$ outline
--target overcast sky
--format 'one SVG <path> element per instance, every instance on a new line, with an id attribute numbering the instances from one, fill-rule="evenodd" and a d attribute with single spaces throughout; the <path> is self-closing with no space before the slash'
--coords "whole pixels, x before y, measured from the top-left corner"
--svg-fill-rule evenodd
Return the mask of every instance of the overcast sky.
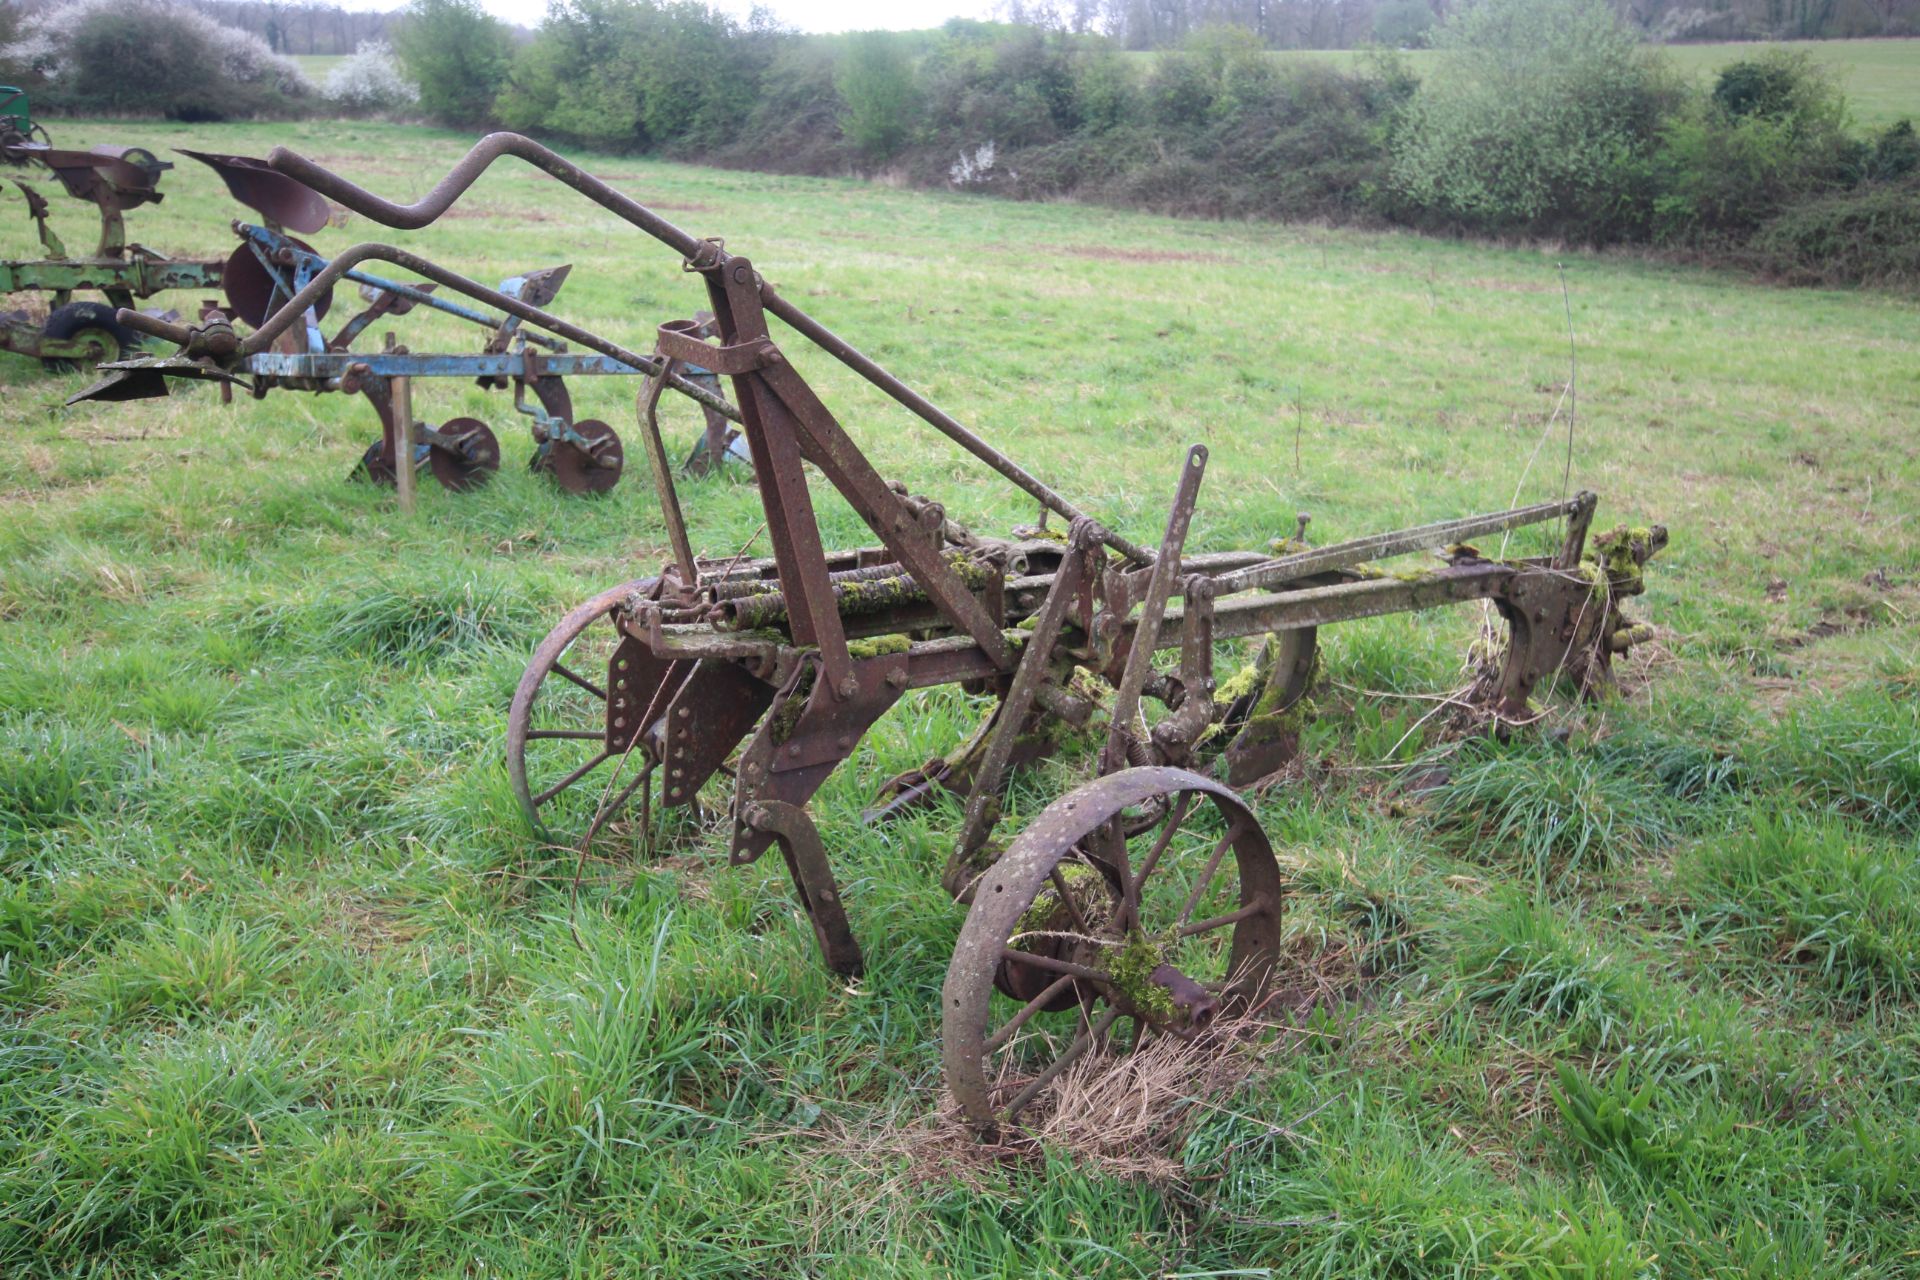
<path id="1" fill-rule="evenodd" d="M 952 17 L 988 18 L 993 0 L 768 0 L 767 5 L 783 22 L 806 32 L 831 32 L 885 28 L 903 30 L 936 26 Z M 537 25 L 547 9 L 546 0 L 481 0 L 487 10 L 506 21 L 530 28 Z M 715 6 L 744 19 L 751 6 L 751 0 L 709 0 Z M 400 8 L 401 0 L 346 0 L 347 8 L 384 9 Z"/>

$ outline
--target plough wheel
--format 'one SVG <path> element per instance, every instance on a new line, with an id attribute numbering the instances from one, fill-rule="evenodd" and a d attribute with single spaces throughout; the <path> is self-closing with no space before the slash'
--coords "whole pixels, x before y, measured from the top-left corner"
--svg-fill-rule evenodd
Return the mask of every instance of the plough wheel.
<path id="1" fill-rule="evenodd" d="M 89 343 L 93 349 L 91 360 L 56 359 L 46 362 L 54 372 L 69 372 L 96 364 L 121 360 L 135 350 L 140 337 L 117 321 L 115 307 L 95 302 L 78 302 L 59 307 L 49 315 L 42 328 L 43 337 L 59 341 L 78 340 Z"/>
<path id="2" fill-rule="evenodd" d="M 500 464 L 500 452 L 497 440 L 485 423 L 476 418 L 463 417 L 450 420 L 439 428 L 439 433 L 456 447 L 451 448 L 436 446 L 431 448 L 428 461 L 435 478 L 449 491 L 460 492 L 480 487 L 486 484 Z"/>
<path id="3" fill-rule="evenodd" d="M 562 439 L 553 442 L 550 456 L 553 473 L 561 487 L 571 493 L 604 492 L 614 487 L 619 481 L 624 462 L 622 446 L 614 429 L 603 421 L 588 419 L 574 424 L 574 432 L 585 439 L 590 447 L 585 449 L 570 440 Z"/>
<path id="4" fill-rule="evenodd" d="M 606 716 L 609 663 L 620 637 L 610 618 L 613 608 L 635 591 L 651 587 L 653 579 L 633 581 L 598 594 L 569 612 L 538 646 L 515 691 L 510 710 L 508 730 L 508 768 L 516 797 L 536 833 L 550 841 L 584 832 L 601 803 L 607 780 L 624 753 L 608 750 Z M 643 776 L 644 754 L 635 750 L 609 800 L 627 801 L 635 780 Z"/>
<path id="5" fill-rule="evenodd" d="M 1050 805 L 980 878 L 943 987 L 943 1056 L 948 1086 L 970 1123 L 988 1137 L 997 1136 L 1065 1070 L 1105 1041 L 1118 1019 L 1131 1019 L 1136 1042 L 1148 1030 L 1195 1035 L 1219 1016 L 1246 1008 L 1263 991 L 1279 957 L 1283 887 L 1271 847 L 1252 813 L 1230 788 L 1198 774 L 1165 766 L 1124 770 L 1081 786 Z M 1162 816 L 1131 836 L 1119 834 L 1141 810 Z"/>

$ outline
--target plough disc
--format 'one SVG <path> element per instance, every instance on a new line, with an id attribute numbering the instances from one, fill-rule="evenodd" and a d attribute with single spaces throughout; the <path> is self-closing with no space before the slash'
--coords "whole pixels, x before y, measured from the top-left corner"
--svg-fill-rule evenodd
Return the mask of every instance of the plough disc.
<path id="1" fill-rule="evenodd" d="M 569 493 L 605 492 L 618 484 L 624 464 L 622 445 L 615 430 L 603 421 L 588 419 L 575 424 L 573 430 L 588 443 L 586 449 L 566 438 L 553 442 L 550 462 L 556 481 Z"/>
<path id="2" fill-rule="evenodd" d="M 394 487 L 397 482 L 393 453 L 387 441 L 382 438 L 369 445 L 362 456 L 354 477 L 362 475 L 372 483 L 384 487 Z M 415 457 L 416 470 L 426 463 L 425 446 L 417 446 Z"/>
<path id="3" fill-rule="evenodd" d="M 222 270 L 222 281 L 231 317 L 237 318 L 254 328 L 259 328 L 275 310 L 289 300 L 273 272 L 263 265 L 251 244 L 242 242 L 231 254 Z M 324 319 L 331 308 L 334 293 L 330 288 L 320 295 L 313 308 L 315 319 Z M 307 242 L 288 236 L 286 242 L 309 254 L 315 252 Z"/>
<path id="4" fill-rule="evenodd" d="M 428 455 L 429 466 L 437 480 L 449 491 L 462 492 L 484 486 L 500 465 L 500 450 L 494 434 L 484 422 L 476 418 L 462 417 L 450 420 L 438 430 L 444 441 L 433 446 Z"/>

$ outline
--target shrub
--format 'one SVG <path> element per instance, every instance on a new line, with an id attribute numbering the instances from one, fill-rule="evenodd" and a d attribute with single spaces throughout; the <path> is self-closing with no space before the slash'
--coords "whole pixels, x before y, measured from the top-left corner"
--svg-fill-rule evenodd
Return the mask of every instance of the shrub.
<path id="1" fill-rule="evenodd" d="M 1103 41 L 1086 47 L 1078 52 L 1072 63 L 1073 107 L 1083 130 L 1097 132 L 1114 129 L 1138 118 L 1139 90 L 1132 64 L 1110 44 Z"/>
<path id="2" fill-rule="evenodd" d="M 472 124 L 491 117 L 493 102 L 506 82 L 510 59 L 509 37 L 503 24 L 486 13 L 475 0 L 411 0 L 395 27 L 394 48 L 416 86 L 419 106 L 428 116 L 449 124 Z"/>
<path id="3" fill-rule="evenodd" d="M 1486 0 L 1458 9 L 1432 36 L 1442 62 L 1410 98 L 1394 143 L 1393 182 L 1402 198 L 1448 225 L 1478 231 L 1568 235 L 1598 243 L 1622 238 L 1632 233 L 1634 194 L 1643 184 L 1642 169 L 1673 89 L 1657 63 L 1604 0 Z"/>
<path id="4" fill-rule="evenodd" d="M 533 44 L 515 60 L 510 82 L 497 103 L 501 120 L 513 127 L 547 129 L 577 138 L 628 146 L 718 145 L 733 138 L 750 113 L 770 51 L 757 29 L 741 30 L 728 16 L 691 2 L 658 3 L 654 0 L 570 0 L 551 9 Z"/>
<path id="5" fill-rule="evenodd" d="M 1792 283 L 1835 285 L 1871 284 L 1910 287 L 1920 286 L 1920 182 L 1878 184 L 1810 200 L 1790 208 L 1761 226 L 1747 246 L 1746 259 L 1759 270 Z"/>
<path id="6" fill-rule="evenodd" d="M 1868 151 L 1846 135 L 1844 100 L 1827 75 L 1803 55 L 1773 51 L 1724 68 L 1711 93 L 1674 117 L 1664 128 L 1655 160 L 1654 236 L 1662 242 L 1695 244 L 1741 239 L 1795 201 L 1841 189 L 1858 179 L 1868 160 Z"/>
<path id="7" fill-rule="evenodd" d="M 849 141 L 870 159 L 883 160 L 895 154 L 910 136 L 919 100 L 912 67 L 899 39 L 891 32 L 876 31 L 854 35 L 840 63 L 835 81 L 843 107 L 840 124 Z"/>
<path id="8" fill-rule="evenodd" d="M 157 114 L 183 121 L 217 120 L 265 113 L 290 114 L 313 90 L 292 61 L 273 54 L 263 40 L 162 0 L 75 0 L 37 15 L 23 38 L 0 53 L 0 60 L 53 86 L 61 107 L 127 114 Z"/>
<path id="9" fill-rule="evenodd" d="M 419 102 L 419 92 L 403 73 L 390 46 L 382 41 L 369 41 L 361 44 L 353 55 L 330 72 L 322 90 L 329 102 L 344 110 L 357 113 L 400 110 Z"/>

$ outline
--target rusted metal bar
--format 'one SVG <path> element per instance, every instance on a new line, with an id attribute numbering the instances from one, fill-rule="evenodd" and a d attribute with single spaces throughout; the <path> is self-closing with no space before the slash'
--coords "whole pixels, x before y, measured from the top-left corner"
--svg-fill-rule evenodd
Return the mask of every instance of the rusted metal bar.
<path id="1" fill-rule="evenodd" d="M 1269 588 L 1308 576 L 1415 551 L 1449 545 L 1473 537 L 1538 523 L 1574 513 L 1583 503 L 1593 501 L 1592 495 L 1584 492 L 1570 499 L 1447 521 L 1360 538 L 1274 559 L 1218 578 L 1214 586 L 1221 597 L 1244 590 Z"/>
<path id="2" fill-rule="evenodd" d="M 1165 615 L 1208 456 L 1205 446 L 1195 445 L 1187 452 L 1161 544 L 1138 617 L 1134 622 L 1134 639 L 1115 693 L 1107 741 L 1101 756 L 1101 772 L 1112 772 L 1127 764 L 1126 745 L 1132 735 L 1134 716 Z"/>
<path id="3" fill-rule="evenodd" d="M 333 259 L 232 352 L 208 354 L 236 355 L 245 358 L 268 351 L 273 343 L 355 266 L 364 261 L 386 261 L 499 309 L 648 374 L 658 375 L 661 362 L 623 347 L 509 295 L 490 288 L 397 247 L 372 241 L 349 247 Z M 198 328 L 123 308 L 115 317 L 129 328 L 191 349 Z M 740 412 L 725 399 L 676 373 L 668 380 L 675 390 L 739 423 Z"/>

